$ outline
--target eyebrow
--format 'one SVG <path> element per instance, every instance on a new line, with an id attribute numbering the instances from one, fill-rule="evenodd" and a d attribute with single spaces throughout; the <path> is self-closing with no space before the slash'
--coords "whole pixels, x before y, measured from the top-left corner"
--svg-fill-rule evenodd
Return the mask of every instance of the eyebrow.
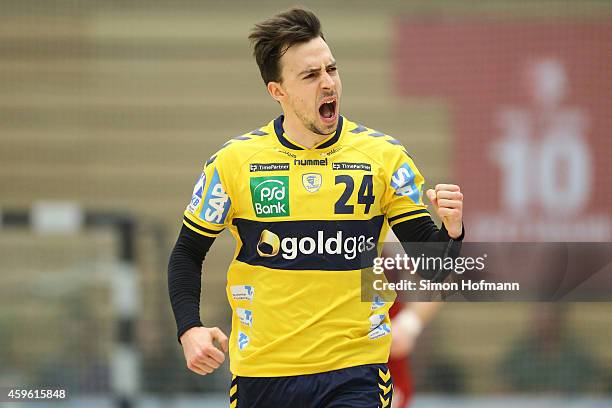
<path id="1" fill-rule="evenodd" d="M 320 71 L 321 68 L 319 67 L 315 68 L 310 68 L 303 71 L 298 74 L 298 76 L 303 76 L 303 75 L 311 73 Z M 337 66 L 335 65 L 337 64 L 335 60 L 334 59 L 333 61 L 324 67 L 327 69 Z"/>

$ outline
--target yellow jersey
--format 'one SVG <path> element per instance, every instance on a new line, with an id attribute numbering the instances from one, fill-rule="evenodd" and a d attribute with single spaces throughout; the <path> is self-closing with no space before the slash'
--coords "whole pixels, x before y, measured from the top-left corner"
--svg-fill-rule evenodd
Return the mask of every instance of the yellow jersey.
<path id="1" fill-rule="evenodd" d="M 365 302 L 361 296 L 361 268 L 371 266 L 379 241 L 384 240 L 390 226 L 409 219 L 430 216 L 422 200 L 423 178 L 403 146 L 394 138 L 340 117 L 336 133 L 309 149 L 291 141 L 283 130 L 283 115 L 266 125 L 229 141 L 207 161 L 184 214 L 184 225 L 200 234 L 214 238 L 227 227 L 235 238 L 237 245 L 227 275 L 227 296 L 233 312 L 230 342 L 230 370 L 234 375 L 256 377 L 288 376 L 323 372 L 359 365 L 387 362 L 391 338 L 388 311 L 391 305 L 375 297 Z"/>

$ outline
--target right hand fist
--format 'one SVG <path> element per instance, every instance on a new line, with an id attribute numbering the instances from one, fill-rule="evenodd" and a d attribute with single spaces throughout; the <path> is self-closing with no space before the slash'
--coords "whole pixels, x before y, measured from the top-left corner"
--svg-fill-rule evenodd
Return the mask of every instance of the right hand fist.
<path id="1" fill-rule="evenodd" d="M 193 327 L 185 332 L 180 338 L 188 368 L 197 374 L 204 375 L 211 373 L 216 369 L 224 362 L 225 358 L 224 352 L 228 352 L 228 337 L 218 328 Z M 221 346 L 222 351 L 212 342 L 215 341 Z"/>

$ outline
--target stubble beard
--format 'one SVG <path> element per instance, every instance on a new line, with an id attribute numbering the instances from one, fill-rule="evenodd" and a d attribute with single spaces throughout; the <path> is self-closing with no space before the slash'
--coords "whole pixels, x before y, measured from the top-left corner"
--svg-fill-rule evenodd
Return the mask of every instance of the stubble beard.
<path id="1" fill-rule="evenodd" d="M 319 128 L 317 126 L 314 121 L 311 120 L 304 115 L 300 112 L 296 111 L 296 114 L 304 126 L 309 130 L 314 133 L 319 134 L 317 135 L 327 136 L 333 133 L 335 129 L 333 129 L 326 133 Z"/>

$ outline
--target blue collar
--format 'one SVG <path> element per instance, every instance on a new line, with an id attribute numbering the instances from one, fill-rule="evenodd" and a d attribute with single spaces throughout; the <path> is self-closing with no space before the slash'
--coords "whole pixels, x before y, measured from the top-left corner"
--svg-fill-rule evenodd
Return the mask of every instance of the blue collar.
<path id="1" fill-rule="evenodd" d="M 304 150 L 304 148 L 297 145 L 293 143 L 288 139 L 284 135 L 283 123 L 284 119 L 284 115 L 280 115 L 279 117 L 274 120 L 274 126 L 275 132 L 280 143 L 284 146 L 291 149 L 296 150 Z M 343 117 L 340 115 L 338 119 L 338 123 L 336 131 L 333 137 L 329 139 L 323 143 L 315 147 L 317 149 L 323 149 L 331 146 L 339 140 L 342 131 L 343 123 Z"/>

